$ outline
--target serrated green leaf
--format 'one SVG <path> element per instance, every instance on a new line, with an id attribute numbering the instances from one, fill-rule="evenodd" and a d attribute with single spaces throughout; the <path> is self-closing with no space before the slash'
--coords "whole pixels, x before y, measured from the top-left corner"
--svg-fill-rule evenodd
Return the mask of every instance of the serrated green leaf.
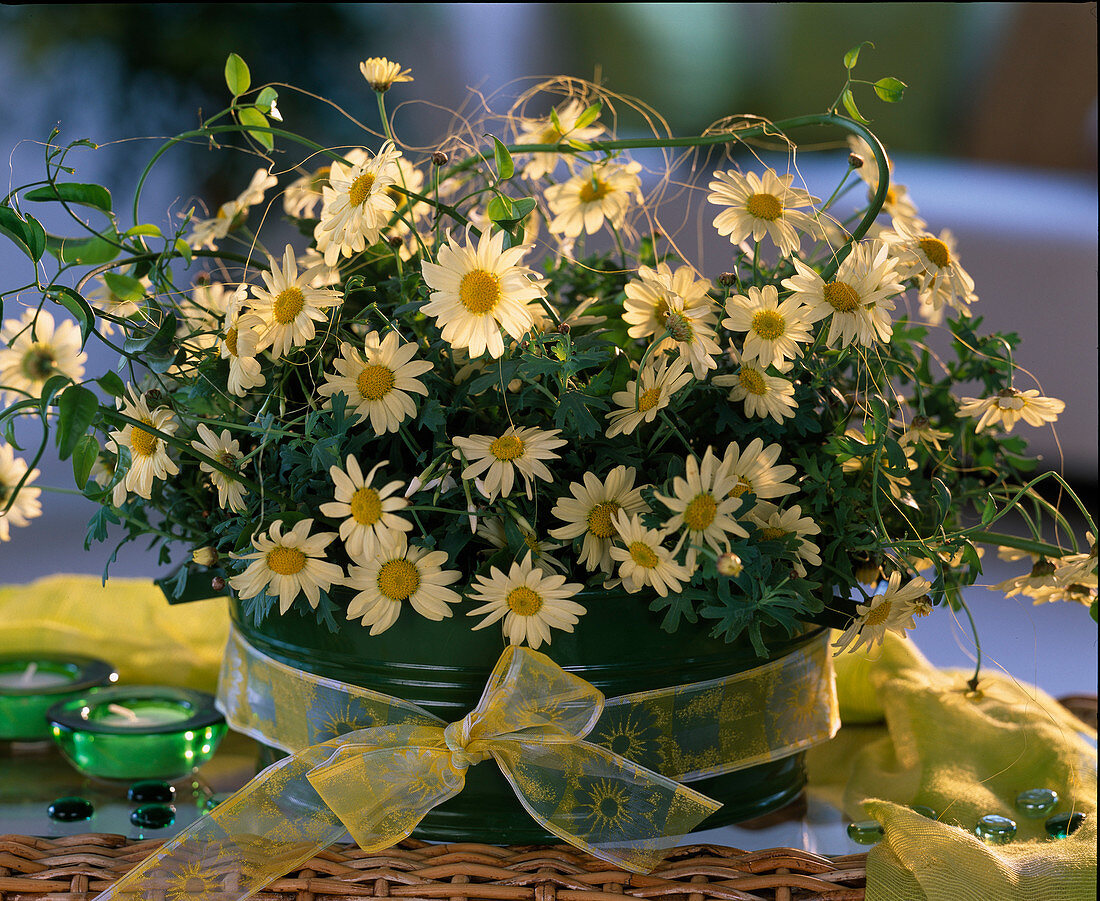
<path id="1" fill-rule="evenodd" d="M 845 108 L 851 117 L 856 121 L 862 124 L 871 124 L 860 114 L 856 105 L 850 88 L 846 88 L 842 95 L 842 101 Z"/>
<path id="2" fill-rule="evenodd" d="M 136 236 L 145 236 L 164 237 L 159 227 L 153 224 L 141 224 L 133 227 L 122 233 L 125 237 Z"/>
<path id="3" fill-rule="evenodd" d="M 494 141 L 494 151 L 495 163 L 499 180 L 503 181 L 511 178 L 514 173 L 514 162 L 506 146 L 494 136 L 486 135 Z"/>
<path id="4" fill-rule="evenodd" d="M 230 53 L 225 64 L 225 78 L 227 86 L 232 95 L 236 97 L 248 91 L 251 83 L 251 78 L 249 68 L 242 58 L 237 53 Z"/>
<path id="5" fill-rule="evenodd" d="M 846 69 L 850 70 L 854 68 L 857 63 L 861 49 L 865 46 L 869 46 L 874 48 L 874 44 L 869 41 L 865 41 L 846 52 L 843 58 Z"/>
<path id="6" fill-rule="evenodd" d="M 274 140 L 272 135 L 266 131 L 252 130 L 258 127 L 263 128 L 269 127 L 269 122 L 265 114 L 255 107 L 244 107 L 239 110 L 239 116 L 241 124 L 249 128 L 249 133 L 254 139 L 268 150 L 273 150 Z"/>
<path id="7" fill-rule="evenodd" d="M 91 434 L 86 434 L 77 439 L 72 454 L 73 468 L 76 487 L 82 491 L 86 484 L 92 468 L 98 457 L 100 448 L 96 437 Z"/>
<path id="8" fill-rule="evenodd" d="M 26 193 L 23 198 L 30 201 L 43 202 L 60 200 L 69 203 L 92 207 L 111 214 L 112 208 L 112 202 L 110 192 L 105 188 L 96 184 L 64 183 L 58 183 L 53 185 L 42 186 Z"/>
<path id="9" fill-rule="evenodd" d="M 60 460 L 67 459 L 73 452 L 79 439 L 85 436 L 99 409 L 99 402 L 94 392 L 76 384 L 67 390 L 59 398 L 59 413 L 55 436 Z"/>
<path id="10" fill-rule="evenodd" d="M 109 371 L 95 381 L 105 391 L 109 394 L 116 397 L 123 397 L 125 393 L 125 386 L 120 376 L 116 372 Z"/>
<path id="11" fill-rule="evenodd" d="M 872 85 L 879 98 L 886 102 L 895 103 L 901 101 L 903 98 L 904 91 L 907 85 L 894 77 L 884 77 Z"/>
<path id="12" fill-rule="evenodd" d="M 35 264 L 42 257 L 47 245 L 45 232 L 41 225 L 30 215 L 21 216 L 8 206 L 0 206 L 0 232 L 8 236 Z"/>
<path id="13" fill-rule="evenodd" d="M 113 294 L 119 299 L 131 302 L 137 302 L 145 298 L 145 288 L 138 279 L 116 273 L 106 272 L 102 277 Z"/>
<path id="14" fill-rule="evenodd" d="M 576 129 L 585 127 L 595 121 L 599 116 L 602 110 L 602 102 L 596 101 L 588 107 L 585 110 L 578 118 L 575 125 Z"/>
<path id="15" fill-rule="evenodd" d="M 83 348 L 92 330 L 95 317 L 94 312 L 86 300 L 75 290 L 66 286 L 55 286 L 56 294 L 55 299 L 60 303 L 77 319 L 81 332 L 81 348 Z"/>

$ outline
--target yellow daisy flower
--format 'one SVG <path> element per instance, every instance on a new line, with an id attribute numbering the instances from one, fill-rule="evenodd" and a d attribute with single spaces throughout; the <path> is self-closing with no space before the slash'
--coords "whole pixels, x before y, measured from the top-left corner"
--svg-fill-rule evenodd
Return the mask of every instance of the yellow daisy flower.
<path id="1" fill-rule="evenodd" d="M 536 477 L 552 483 L 553 476 L 543 461 L 560 458 L 554 449 L 565 445 L 568 441 L 555 437 L 561 432 L 557 429 L 543 430 L 535 428 L 509 426 L 500 437 L 480 435 L 453 438 L 456 449 L 453 454 L 455 459 L 465 459 L 466 465 L 461 477 L 465 480 L 476 479 L 484 474 L 484 492 L 491 501 L 499 495 L 506 498 L 511 492 L 517 471 L 524 481 L 528 500 L 533 498 L 532 488 Z"/>
<path id="2" fill-rule="evenodd" d="M 882 232 L 881 239 L 888 243 L 893 254 L 898 257 L 903 278 L 918 278 L 918 297 L 926 316 L 941 317 L 947 305 L 965 316 L 970 316 L 969 306 L 978 301 L 973 279 L 959 263 L 954 235 L 948 230 L 942 230 L 938 238 L 925 230 L 909 228 L 904 222 L 896 222 L 892 231 Z"/>
<path id="3" fill-rule="evenodd" d="M 23 527 L 28 525 L 30 519 L 41 516 L 42 512 L 40 500 L 41 489 L 30 485 L 41 474 L 38 469 L 33 469 L 10 508 L 5 509 L 11 499 L 11 494 L 27 472 L 28 467 L 25 461 L 15 456 L 13 446 L 0 442 L 0 542 L 10 540 L 10 526 Z"/>
<path id="4" fill-rule="evenodd" d="M 129 450 L 131 461 L 122 483 L 126 492 L 133 492 L 145 499 L 151 499 L 153 479 L 164 479 L 179 472 L 178 465 L 169 458 L 165 442 L 161 438 L 129 423 L 121 430 L 111 431 L 106 447 L 118 455 L 123 445 Z M 150 410 L 145 397 L 134 392 L 131 386 L 127 386 L 125 397 L 116 399 L 120 412 L 166 434 L 173 435 L 179 426 L 172 411 L 166 407 Z"/>
<path id="5" fill-rule="evenodd" d="M 693 568 L 676 562 L 672 551 L 662 545 L 667 532 L 648 529 L 642 524 L 640 516 L 636 515 L 629 517 L 621 510 L 616 513 L 614 521 L 622 547 L 611 545 L 610 552 L 611 558 L 619 563 L 619 576 L 628 592 L 634 593 L 649 585 L 663 598 L 670 592 L 681 592 L 683 583 L 690 581 Z"/>
<path id="6" fill-rule="evenodd" d="M 334 160 L 330 165 L 329 184 L 322 186 L 323 202 L 320 219 L 314 231 L 315 241 L 328 266 L 335 266 L 341 257 L 349 257 L 376 243 L 396 209 L 396 205 L 388 189 L 400 178 L 397 163 L 400 154 L 391 141 L 386 141 L 375 156 L 349 166 Z"/>
<path id="7" fill-rule="evenodd" d="M 618 533 L 614 521 L 614 515 L 623 510 L 629 515 L 642 514 L 650 509 L 641 496 L 642 486 L 635 487 L 636 472 L 634 468 L 620 465 L 615 467 L 602 479 L 590 472 L 583 473 L 583 484 L 574 482 L 569 485 L 571 496 L 559 497 L 550 513 L 567 524 L 548 531 L 552 537 L 569 541 L 583 536 L 581 553 L 578 559 L 590 571 L 599 569 L 608 574 L 613 573 L 614 563 L 609 551 Z"/>
<path id="8" fill-rule="evenodd" d="M 379 93 L 384 93 L 395 83 L 410 82 L 414 80 L 410 74 L 411 69 L 402 69 L 399 64 L 383 57 L 373 57 L 360 62 L 359 67 L 364 78 L 373 90 Z"/>
<path id="9" fill-rule="evenodd" d="M 779 303 L 777 289 L 772 285 L 766 285 L 761 289 L 749 286 L 746 295 L 734 295 L 727 298 L 725 305 L 727 316 L 721 324 L 732 331 L 747 333 L 743 347 L 743 360 L 757 360 L 762 369 L 774 364 L 781 368 L 785 362 L 801 355 L 799 343 L 809 343 L 811 339 L 810 320 L 805 317 L 806 311 L 796 294 Z"/>
<path id="10" fill-rule="evenodd" d="M 259 343 L 264 326 L 264 322 L 259 316 L 250 313 L 237 316 L 226 329 L 219 341 L 220 358 L 229 360 L 229 372 L 227 382 L 227 388 L 231 394 L 243 397 L 248 393 L 249 389 L 265 385 L 266 379 L 261 370 L 261 365 L 257 357 Z"/>
<path id="11" fill-rule="evenodd" d="M 884 592 L 876 595 L 866 604 L 857 605 L 857 616 L 849 627 L 832 645 L 839 651 L 848 650 L 855 653 L 864 643 L 871 647 L 882 644 L 887 630 L 893 631 L 905 637 L 906 629 L 913 627 L 914 603 L 929 591 L 931 584 L 923 577 L 915 577 L 902 588 L 900 573 L 896 571 L 890 576 L 888 585 Z"/>
<path id="12" fill-rule="evenodd" d="M 623 318 L 629 325 L 628 336 L 637 339 L 647 339 L 662 334 L 667 328 L 670 297 L 682 299 L 684 311 L 704 310 L 706 315 L 700 318 L 709 326 L 716 324 L 715 304 L 708 295 L 712 285 L 709 281 L 697 278 L 695 271 L 688 265 L 678 267 L 674 273 L 667 263 L 661 262 L 654 268 L 639 266 L 637 277 L 626 284 Z M 676 345 L 675 340 L 667 337 L 656 349 L 661 352 Z"/>
<path id="13" fill-rule="evenodd" d="M 742 363 L 735 373 L 717 376 L 712 379 L 713 384 L 720 386 L 730 386 L 730 401 L 744 401 L 746 415 L 761 418 L 771 417 L 777 422 L 782 423 L 783 419 L 793 417 L 798 406 L 794 398 L 794 386 L 789 380 L 769 374 L 753 363 Z"/>
<path id="14" fill-rule="evenodd" d="M 441 569 L 448 559 L 446 551 L 431 551 L 422 547 L 408 545 L 406 535 L 397 531 L 379 545 L 375 552 L 363 564 L 350 566 L 346 584 L 359 590 L 348 606 L 347 620 L 360 619 L 365 627 L 369 624 L 371 636 L 382 633 L 396 622 L 406 601 L 419 614 L 430 620 L 439 621 L 453 614 L 449 605 L 461 601 L 459 593 L 446 587 L 461 578 L 461 572 Z"/>
<path id="15" fill-rule="evenodd" d="M 199 439 L 189 443 L 200 454 L 231 468 L 236 468 L 243 455 L 238 441 L 232 437 L 228 429 L 223 429 L 219 437 L 203 423 L 196 425 Z M 200 461 L 200 471 L 210 473 L 212 482 L 218 491 L 219 506 L 240 513 L 246 509 L 244 498 L 244 486 L 238 481 L 217 470 L 208 463 Z"/>
<path id="16" fill-rule="evenodd" d="M 505 351 L 501 328 L 513 339 L 520 340 L 533 324 L 532 302 L 545 297 L 545 290 L 539 277 L 530 269 L 519 264 L 533 245 L 523 244 L 504 250 L 504 233 L 499 231 L 495 234 L 483 233 L 476 247 L 470 246 L 468 234 L 466 246 L 458 245 L 452 237 L 438 252 L 438 264 L 425 261 L 421 264 L 424 278 L 432 293 L 422 312 L 436 319 L 444 339 L 452 348 L 468 350 L 470 357 L 478 357 L 487 350 L 492 358 L 499 358 Z"/>
<path id="17" fill-rule="evenodd" d="M 796 474 L 796 468 L 790 464 L 775 465 L 782 449 L 776 442 L 764 448 L 762 438 L 755 438 L 742 451 L 737 442 L 730 442 L 723 456 L 723 466 L 736 481 L 731 493 L 735 498 L 750 492 L 760 500 L 778 497 L 797 492 L 799 488 L 786 481 Z"/>
<path id="18" fill-rule="evenodd" d="M 243 572 L 229 579 L 229 585 L 243 600 L 258 595 L 262 591 L 279 598 L 280 613 L 285 614 L 299 595 L 303 593 L 314 610 L 319 602 L 321 590 L 328 591 L 333 584 L 341 584 L 345 575 L 341 567 L 323 559 L 325 549 L 337 536 L 335 532 L 324 532 L 310 535 L 313 519 L 304 519 L 295 524 L 289 533 L 282 534 L 283 520 L 273 522 L 267 535 L 261 534 L 253 537 L 254 552 L 242 555 L 230 554 L 235 559 L 252 561 Z"/>
<path id="19" fill-rule="evenodd" d="M 282 267 L 270 259 L 270 271 L 262 271 L 262 277 L 268 289 L 252 287 L 254 299 L 251 303 L 252 312 L 264 321 L 264 330 L 257 345 L 257 352 L 270 347 L 276 359 L 285 355 L 291 348 L 305 344 L 316 335 L 315 321 L 327 321 L 326 309 L 338 306 L 343 300 L 336 291 L 311 287 L 318 266 L 299 274 L 293 248 L 288 244 L 285 250 Z"/>
<path id="20" fill-rule="evenodd" d="M 716 551 L 728 550 L 727 533 L 748 538 L 748 533 L 731 514 L 741 506 L 741 499 L 731 494 L 738 483 L 708 446 L 700 462 L 692 454 L 685 459 L 685 476 L 673 478 L 672 496 L 654 494 L 674 515 L 665 523 L 669 532 L 684 528 L 691 543 L 705 542 Z M 693 550 L 689 555 L 689 562 L 695 558 Z"/>
<path id="21" fill-rule="evenodd" d="M 632 434 L 643 421 L 648 423 L 654 420 L 659 410 L 667 406 L 674 394 L 692 380 L 693 376 L 687 372 L 687 361 L 681 356 L 668 365 L 668 357 L 662 357 L 654 367 L 642 371 L 638 379 L 627 381 L 625 390 L 613 393 L 612 400 L 620 407 L 604 415 L 610 420 L 606 433 L 607 439 L 619 434 Z"/>
<path id="22" fill-rule="evenodd" d="M 560 131 L 550 115 L 542 118 L 521 118 L 517 124 L 516 144 L 557 144 L 566 138 L 578 141 L 587 142 L 597 139 L 606 132 L 605 126 L 597 122 L 578 128 L 577 121 L 587 107 L 578 98 L 570 98 L 566 103 L 555 108 Z M 561 158 L 560 153 L 533 153 L 523 170 L 523 176 L 533 180 L 552 174 Z"/>
<path id="23" fill-rule="evenodd" d="M 1029 425 L 1037 427 L 1057 420 L 1058 415 L 1064 411 L 1065 403 L 1058 399 L 1040 396 L 1037 388 L 1021 392 L 1013 388 L 1004 388 L 994 396 L 983 398 L 962 398 L 957 416 L 981 416 L 974 428 L 978 432 L 1001 423 L 1006 431 L 1010 431 L 1020 419 Z"/>
<path id="24" fill-rule="evenodd" d="M 56 375 L 65 375 L 77 382 L 82 379 L 87 355 L 81 351 L 81 337 L 79 328 L 73 320 L 63 319 L 57 324 L 49 310 L 27 309 L 20 319 L 5 320 L 0 331 L 0 395 L 13 403 L 29 395 L 37 397 L 48 379 Z"/>
<path id="25" fill-rule="evenodd" d="M 806 569 L 801 560 L 815 567 L 822 565 L 818 546 L 804 536 L 820 534 L 820 527 L 811 517 L 803 517 L 800 505 L 796 505 L 782 511 L 775 505 L 766 501 L 759 501 L 749 513 L 749 519 L 761 529 L 761 540 L 768 541 L 782 538 L 789 534 L 794 534 L 800 541 L 796 552 L 799 559 L 793 566 L 800 576 L 806 576 Z"/>
<path id="26" fill-rule="evenodd" d="M 567 583 L 564 575 L 547 573 L 532 564 L 532 556 L 529 552 L 522 562 L 513 562 L 507 575 L 495 567 L 491 567 L 489 577 L 479 576 L 471 587 L 471 600 L 484 605 L 468 612 L 469 617 L 489 614 L 472 629 L 477 631 L 503 619 L 503 631 L 510 644 L 517 645 L 527 642 L 533 649 L 551 641 L 550 629 L 555 628 L 570 632 L 587 609 L 569 599 L 585 587 L 579 583 Z"/>
<path id="27" fill-rule="evenodd" d="M 718 214 L 712 222 L 720 235 L 727 236 L 735 246 L 750 236 L 757 242 L 769 236 L 779 249 L 782 256 L 791 256 L 800 250 L 799 231 L 817 235 L 822 231 L 811 216 L 799 211 L 800 207 L 812 206 L 817 200 L 804 190 L 791 188 L 794 175 L 790 174 L 780 177 L 774 170 L 766 169 L 762 178 L 751 172 L 742 174 L 734 170 L 713 173 L 717 180 L 709 184 L 710 193 L 706 199 L 712 204 L 729 207 Z"/>
<path id="28" fill-rule="evenodd" d="M 346 460 L 346 470 L 334 465 L 329 469 L 335 490 L 335 501 L 320 505 L 320 512 L 325 516 L 342 520 L 338 533 L 352 559 L 371 557 L 380 545 L 411 529 L 412 524 L 395 513 L 408 506 L 407 498 L 394 494 L 402 489 L 403 483 L 397 479 L 380 488 L 373 487 L 372 482 L 376 472 L 390 461 L 381 461 L 372 468 L 365 478 L 355 456 L 349 455 Z"/>
<path id="29" fill-rule="evenodd" d="M 432 369 L 431 361 L 413 359 L 418 347 L 412 342 L 402 343 L 396 332 L 390 332 L 382 339 L 372 330 L 364 338 L 363 355 L 347 343 L 341 345 L 340 356 L 334 360 L 337 375 L 325 374 L 325 383 L 317 388 L 319 394 L 330 398 L 324 406 L 331 409 L 331 396 L 341 392 L 348 397 L 349 405 L 357 416 L 369 417 L 375 434 L 381 436 L 389 432 L 397 432 L 402 422 L 416 416 L 416 407 L 408 392 L 427 395 L 427 389 L 417 377 Z"/>
<path id="30" fill-rule="evenodd" d="M 586 166 L 566 182 L 548 187 L 544 193 L 553 217 L 548 224 L 549 231 L 573 239 L 582 233 L 595 234 L 603 225 L 606 220 L 612 228 L 621 229 L 632 203 L 642 203 L 642 198 L 639 173 L 642 168 L 638 162 L 621 163 L 607 161 Z"/>
<path id="31" fill-rule="evenodd" d="M 908 428 L 904 430 L 897 442 L 903 447 L 910 444 L 921 444 L 929 448 L 933 448 L 938 451 L 943 451 L 940 441 L 952 438 L 952 432 L 933 428 L 928 418 L 924 416 L 915 416 Z"/>

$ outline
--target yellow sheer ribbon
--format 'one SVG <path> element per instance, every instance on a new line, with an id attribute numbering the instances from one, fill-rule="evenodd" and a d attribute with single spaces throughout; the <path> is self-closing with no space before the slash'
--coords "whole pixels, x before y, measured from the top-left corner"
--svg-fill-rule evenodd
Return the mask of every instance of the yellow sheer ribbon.
<path id="1" fill-rule="evenodd" d="M 824 635 L 779 660 L 725 679 L 617 698 L 606 704 L 600 691 L 532 649 L 508 647 L 501 656 L 474 711 L 450 725 L 407 701 L 296 670 L 262 654 L 235 632 L 230 636 L 219 687 L 219 703 L 234 728 L 292 752 L 167 844 L 97 899 L 164 898 L 168 901 L 232 901 L 247 899 L 348 832 L 364 850 L 381 850 L 408 836 L 428 811 L 462 790 L 467 767 L 493 757 L 530 815 L 553 835 L 626 869 L 646 873 L 720 804 L 670 779 L 670 771 L 685 770 L 688 778 L 699 778 L 782 757 L 834 735 L 838 724 L 831 666 Z M 744 740 L 721 735 L 740 722 Z M 665 775 L 638 763 L 639 757 L 659 764 Z M 616 746 L 630 746 L 630 755 L 615 753 Z"/>

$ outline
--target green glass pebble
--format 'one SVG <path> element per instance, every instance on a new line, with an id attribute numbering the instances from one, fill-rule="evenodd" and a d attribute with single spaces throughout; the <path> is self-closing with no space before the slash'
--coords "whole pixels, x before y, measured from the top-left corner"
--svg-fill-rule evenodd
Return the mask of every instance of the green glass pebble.
<path id="1" fill-rule="evenodd" d="M 1026 817 L 1032 819 L 1037 819 L 1045 816 L 1051 812 L 1057 804 L 1059 798 L 1057 792 L 1050 789 L 1031 789 L 1018 793 L 1015 803 L 1016 810 Z"/>
<path id="2" fill-rule="evenodd" d="M 127 797 L 130 802 L 141 804 L 151 803 L 162 804 L 170 804 L 175 798 L 175 788 L 167 782 L 154 780 L 143 780 L 135 783 L 128 788 Z"/>
<path id="3" fill-rule="evenodd" d="M 1045 823 L 1046 832 L 1051 838 L 1060 839 L 1065 838 L 1077 830 L 1084 823 L 1086 816 L 1083 812 L 1077 812 L 1057 814 L 1048 818 Z"/>
<path id="4" fill-rule="evenodd" d="M 166 804 L 148 804 L 137 808 L 131 812 L 130 819 L 134 825 L 143 828 L 155 829 L 166 828 L 174 823 L 176 811 L 174 806 Z"/>
<path id="5" fill-rule="evenodd" d="M 83 798 L 75 796 L 69 796 L 60 798 L 51 803 L 47 809 L 47 814 L 50 819 L 62 822 L 75 822 L 89 820 L 94 815 L 94 807 L 91 802 Z"/>
<path id="6" fill-rule="evenodd" d="M 847 835 L 858 844 L 871 845 L 878 843 L 884 836 L 883 828 L 878 822 L 871 820 L 850 823 L 847 827 Z"/>
<path id="7" fill-rule="evenodd" d="M 988 815 L 982 817 L 975 826 L 974 833 L 984 842 L 988 844 L 1007 844 L 1015 837 L 1017 830 L 1017 824 L 1009 818 L 998 815 Z"/>
<path id="8" fill-rule="evenodd" d="M 911 805 L 910 809 L 915 812 L 924 817 L 935 820 L 938 819 L 936 812 L 930 807 L 923 805 Z"/>

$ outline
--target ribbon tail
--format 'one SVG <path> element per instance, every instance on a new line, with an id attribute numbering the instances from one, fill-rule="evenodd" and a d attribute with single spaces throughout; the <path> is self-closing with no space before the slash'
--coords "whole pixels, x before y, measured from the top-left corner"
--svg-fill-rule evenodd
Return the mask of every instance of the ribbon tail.
<path id="1" fill-rule="evenodd" d="M 624 869 L 639 873 L 648 873 L 697 826 L 722 804 L 603 748 L 586 742 L 537 742 L 503 741 L 494 743 L 491 752 L 525 809 L 547 830 L 571 844 Z"/>
<path id="2" fill-rule="evenodd" d="M 332 753 L 330 747 L 316 746 L 269 766 L 233 797 L 206 814 L 96 898 L 95 901 L 136 901 L 153 898 L 201 898 L 205 901 L 242 901 L 260 892 L 271 883 L 345 835 L 345 825 L 328 808 L 307 779 L 308 772 Z"/>

